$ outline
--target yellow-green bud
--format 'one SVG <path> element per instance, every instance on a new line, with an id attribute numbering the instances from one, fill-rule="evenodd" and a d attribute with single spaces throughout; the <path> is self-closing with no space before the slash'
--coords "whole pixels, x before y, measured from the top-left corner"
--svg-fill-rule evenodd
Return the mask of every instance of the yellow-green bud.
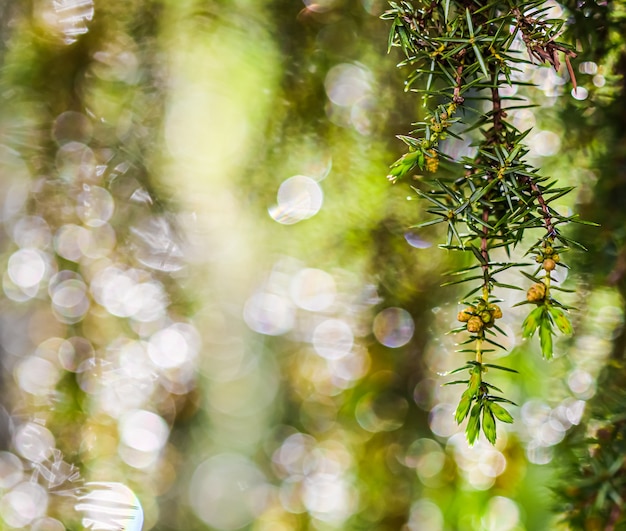
<path id="1" fill-rule="evenodd" d="M 457 318 L 458 321 L 463 322 L 468 322 L 469 320 L 472 316 L 475 310 L 475 307 L 471 306 L 469 306 L 458 313 Z"/>
<path id="2" fill-rule="evenodd" d="M 472 316 L 467 322 L 467 330 L 472 333 L 479 333 L 483 328 L 484 324 L 481 318 L 477 316 Z"/>
<path id="3" fill-rule="evenodd" d="M 502 312 L 501 308 L 497 305 L 496 304 L 492 304 L 488 306 L 490 307 L 489 308 L 492 313 L 493 319 L 498 319 L 502 318 Z"/>
<path id="4" fill-rule="evenodd" d="M 425 170 L 431 173 L 435 173 L 438 169 L 439 163 L 438 153 L 435 150 L 431 149 L 427 151 L 428 155 L 425 159 Z"/>
<path id="5" fill-rule="evenodd" d="M 530 302 L 538 302 L 542 301 L 545 297 L 546 293 L 546 288 L 545 284 L 541 283 L 537 283 L 532 285 L 527 292 L 527 300 Z"/>

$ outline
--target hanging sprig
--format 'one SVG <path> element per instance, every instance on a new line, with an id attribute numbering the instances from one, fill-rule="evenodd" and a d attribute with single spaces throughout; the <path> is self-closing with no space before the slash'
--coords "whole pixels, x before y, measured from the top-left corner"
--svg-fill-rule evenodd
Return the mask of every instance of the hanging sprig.
<path id="1" fill-rule="evenodd" d="M 558 41 L 563 22 L 547 18 L 543 1 L 513 2 L 475 2 L 446 0 L 426 2 L 393 2 L 382 18 L 392 22 L 388 48 L 399 47 L 406 57 L 398 66 L 408 70 L 404 90 L 420 93 L 424 104 L 424 118 L 409 136 L 398 136 L 408 147 L 408 152 L 392 165 L 388 178 L 392 183 L 414 173 L 417 183 L 412 189 L 427 205 L 432 218 L 415 227 L 423 227 L 443 223 L 447 228 L 443 248 L 471 254 L 477 263 L 450 273 L 455 279 L 445 284 L 471 283 L 472 288 L 463 298 L 466 307 L 457 315 L 461 326 L 453 332 L 469 334 L 459 352 L 473 355 L 473 359 L 452 373 L 469 371 L 469 378 L 449 383 L 466 385 L 455 414 L 458 424 L 469 417 L 466 432 L 469 443 L 474 444 L 481 428 L 490 443 L 496 440 L 496 419 L 509 424 L 514 419 L 501 404 L 513 402 L 497 394 L 503 392 L 483 379 L 488 367 L 516 372 L 512 369 L 485 363 L 483 356 L 503 347 L 496 339 L 505 332 L 496 324 L 502 315 L 495 289 L 522 289 L 502 282 L 499 275 L 510 268 L 530 266 L 532 262 L 496 261 L 491 257 L 497 249 L 504 249 L 508 259 L 511 250 L 522 243 L 528 230 L 540 234 L 526 254 L 534 257 L 538 267 L 534 274 L 521 271 L 532 283 L 522 304 L 535 305 L 523 324 L 523 335 L 530 338 L 537 330 L 544 358 L 552 358 L 555 329 L 569 335 L 573 330 L 567 315 L 570 308 L 556 299 L 553 292 L 561 290 L 552 272 L 558 267 L 566 267 L 561 256 L 575 243 L 563 236 L 561 230 L 564 225 L 577 220 L 576 216 L 563 216 L 552 207 L 553 202 L 568 193 L 572 188 L 559 188 L 526 162 L 525 138 L 530 131 L 519 131 L 508 119 L 508 112 L 528 105 L 516 105 L 517 96 L 506 96 L 502 88 L 528 84 L 516 80 L 514 73 L 524 66 L 538 60 L 558 70 L 560 66 L 559 54 L 563 56 L 574 87 L 576 83 L 570 61 L 575 54 L 567 45 Z M 480 133 L 475 156 L 456 160 L 442 152 L 440 143 L 448 137 L 464 137 L 472 131 Z M 452 178 L 438 174 L 440 161 L 452 170 Z M 529 53 L 525 57 L 517 51 L 520 39 Z M 487 111 L 480 111 L 476 103 L 487 102 Z"/>

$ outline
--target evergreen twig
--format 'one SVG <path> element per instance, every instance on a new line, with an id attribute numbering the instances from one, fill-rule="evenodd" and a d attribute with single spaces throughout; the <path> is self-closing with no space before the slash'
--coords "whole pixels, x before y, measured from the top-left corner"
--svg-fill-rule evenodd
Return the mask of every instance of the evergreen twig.
<path id="1" fill-rule="evenodd" d="M 501 331 L 495 322 L 503 316 L 494 289 L 514 287 L 498 281 L 499 274 L 511 267 L 524 267 L 522 262 L 492 262 L 492 254 L 501 247 L 507 252 L 524 242 L 527 231 L 537 231 L 541 234 L 527 250 L 539 265 L 534 274 L 523 273 L 533 281 L 522 303 L 533 307 L 522 324 L 523 335 L 528 338 L 538 332 L 542 353 L 547 360 L 553 357 L 553 337 L 556 329 L 565 334 L 572 333 L 567 306 L 553 296 L 555 279 L 552 273 L 557 267 L 565 267 L 560 256 L 575 242 L 561 235 L 561 228 L 575 218 L 560 215 L 549 203 L 568 193 L 570 189 L 558 189 L 527 162 L 526 132 L 519 131 L 509 120 L 501 88 L 524 84 L 515 80 L 514 73 L 537 60 L 559 71 L 562 55 L 575 90 L 576 82 L 570 60 L 576 53 L 559 39 L 564 21 L 547 18 L 542 1 L 530 0 L 518 3 L 496 1 L 476 2 L 447 0 L 426 2 L 414 1 L 389 2 L 391 7 L 381 18 L 391 21 L 390 48 L 399 47 L 407 58 L 398 66 L 409 70 L 405 89 L 421 94 L 426 108 L 426 117 L 409 136 L 398 137 L 408 146 L 408 152 L 392 165 L 388 177 L 391 183 L 413 174 L 416 194 L 429 203 L 428 212 L 436 217 L 419 225 L 445 224 L 447 236 L 442 248 L 472 253 L 482 274 L 477 276 L 472 266 L 455 273 L 461 277 L 451 283 L 481 282 L 480 286 L 473 286 L 464 298 L 465 307 L 457 316 L 462 325 L 457 331 L 469 333 L 475 356 L 460 370 L 468 370 L 470 375 L 455 414 L 458 424 L 469 418 L 465 431 L 470 445 L 476 441 L 481 429 L 490 442 L 496 442 L 496 419 L 509 424 L 514 419 L 500 404 L 509 400 L 492 394 L 493 386 L 482 379 L 488 365 L 483 362 L 484 344 L 502 348 L 496 340 Z M 467 135 L 476 130 L 483 136 L 475 143 L 476 155 L 455 160 L 442 151 L 440 143 L 450 136 Z M 444 178 L 439 170 L 439 160 L 444 160 L 460 177 Z M 481 112 L 474 106 L 469 113 L 461 113 L 475 101 L 489 102 L 490 110 Z M 525 59 L 515 49 L 517 39 L 522 41 L 528 53 Z M 460 115 L 477 117 L 469 122 Z"/>

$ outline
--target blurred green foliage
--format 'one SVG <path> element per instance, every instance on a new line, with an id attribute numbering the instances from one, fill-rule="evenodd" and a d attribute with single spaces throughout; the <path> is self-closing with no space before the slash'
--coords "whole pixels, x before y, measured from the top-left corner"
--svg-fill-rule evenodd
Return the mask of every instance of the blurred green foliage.
<path id="1" fill-rule="evenodd" d="M 619 426 L 603 406 L 584 407 L 590 399 L 604 405 L 618 382 L 624 345 L 621 198 L 623 4 L 548 5 L 572 23 L 567 37 L 578 50 L 579 94 L 564 90 L 567 71 L 532 66 L 517 94 L 541 105 L 509 117 L 518 129 L 534 128 L 527 138 L 530 160 L 563 185 L 579 187 L 554 207 L 603 225 L 568 235 L 586 242 L 591 252 L 573 257 L 576 273 L 558 280 L 577 290 L 564 301 L 581 309 L 573 316 L 575 336 L 555 339 L 553 361 L 546 365 L 519 331 L 524 316 L 513 307 L 517 297 L 502 297 L 504 342 L 509 354 L 494 363 L 517 367 L 519 376 L 493 370 L 489 377 L 521 406 L 510 408 L 515 424 L 499 424 L 495 447 L 481 437 L 470 449 L 454 420 L 458 391 L 441 385 L 441 374 L 463 363 L 449 334 L 463 294 L 453 287 L 439 288 L 441 272 L 467 267 L 470 262 L 436 246 L 447 230 L 408 228 L 428 215 L 405 181 L 391 186 L 384 177 L 405 146 L 394 137 L 426 117 L 421 102 L 403 91 L 395 50 L 387 55 L 388 25 L 379 18 L 388 6 L 380 0 L 261 1 L 137 0 L 96 2 L 69 0 L 8 1 L 0 6 L 0 209 L 3 275 L 0 320 L 2 407 L 0 414 L 0 512 L 2 529 L 138 529 L 140 502 L 144 529 L 280 530 L 555 530 L 564 513 L 577 517 L 575 497 L 556 506 L 553 489 L 559 445 L 598 426 L 613 436 L 592 443 L 577 438 L 575 459 L 596 456 L 606 441 L 607 456 L 621 456 Z M 445 149 L 451 157 L 468 156 L 469 144 L 449 137 Z M 609 488 L 593 519 L 616 513 Z M 595 382 L 608 357 L 614 360 L 601 383 Z M 573 465 L 566 451 L 557 466 Z"/>

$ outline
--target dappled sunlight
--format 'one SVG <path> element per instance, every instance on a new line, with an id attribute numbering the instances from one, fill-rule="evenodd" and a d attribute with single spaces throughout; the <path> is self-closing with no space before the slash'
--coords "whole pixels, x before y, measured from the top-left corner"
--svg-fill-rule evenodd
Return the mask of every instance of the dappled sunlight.
<path id="1" fill-rule="evenodd" d="M 561 444 L 586 420 L 590 405 L 603 391 L 597 380 L 623 330 L 624 304 L 617 287 L 591 288 L 576 272 L 560 266 L 550 278 L 564 289 L 564 301 L 582 310 L 571 312 L 577 335 L 555 339 L 553 363 L 542 366 L 534 341 L 522 335 L 518 267 L 501 271 L 499 343 L 490 351 L 489 392 L 510 388 L 512 424 L 501 425 L 495 445 L 482 436 L 470 447 L 454 413 L 467 374 L 454 372 L 467 356 L 468 341 L 454 316 L 468 306 L 455 286 L 441 288 L 467 260 L 436 244 L 446 229 L 425 230 L 438 205 L 416 201 L 414 190 L 427 181 L 421 168 L 393 186 L 384 178 L 403 147 L 395 135 L 424 119 L 426 109 L 396 72 L 396 49 L 387 55 L 388 25 L 379 18 L 388 5 L 381 0 L 221 3 L 131 0 L 37 0 L 29 9 L 11 0 L 0 16 L 0 230 L 0 362 L 2 366 L 0 428 L 0 528 L 38 531 L 188 529 L 275 531 L 418 530 L 531 531 L 552 526 L 551 502 L 533 491 L 551 482 Z M 556 114 L 565 105 L 583 106 L 604 96 L 614 82 L 608 63 L 589 59 L 575 64 L 580 84 L 570 93 L 570 71 L 521 61 L 499 92 L 512 129 L 527 131 L 528 160 L 547 165 L 557 183 L 582 184 L 589 199 L 601 171 L 565 158 L 569 140 Z M 454 122 L 436 160 L 427 153 L 435 177 L 458 191 L 485 131 Z M 521 249 L 526 241 L 493 248 L 492 260 L 519 259 L 530 277 L 538 274 Z M 571 215 L 581 199 L 559 196 L 548 208 Z M 519 35 L 511 41 L 512 54 L 526 53 L 527 44 Z M 567 15 L 560 3 L 545 3 L 554 17 Z M 463 92 L 468 102 L 481 96 L 480 87 Z M 468 116 L 481 110 L 482 102 L 467 106 Z M 448 210 L 445 226 L 463 210 Z M 485 263 L 472 270 L 480 280 Z"/>
<path id="2" fill-rule="evenodd" d="M 282 224 L 290 225 L 309 218 L 318 213 L 322 206 L 323 202 L 323 192 L 321 186 L 313 179 L 309 177 L 300 175 L 296 175 L 287 179 L 280 185 L 277 195 L 277 204 L 269 208 L 269 214 L 276 221 Z"/>

